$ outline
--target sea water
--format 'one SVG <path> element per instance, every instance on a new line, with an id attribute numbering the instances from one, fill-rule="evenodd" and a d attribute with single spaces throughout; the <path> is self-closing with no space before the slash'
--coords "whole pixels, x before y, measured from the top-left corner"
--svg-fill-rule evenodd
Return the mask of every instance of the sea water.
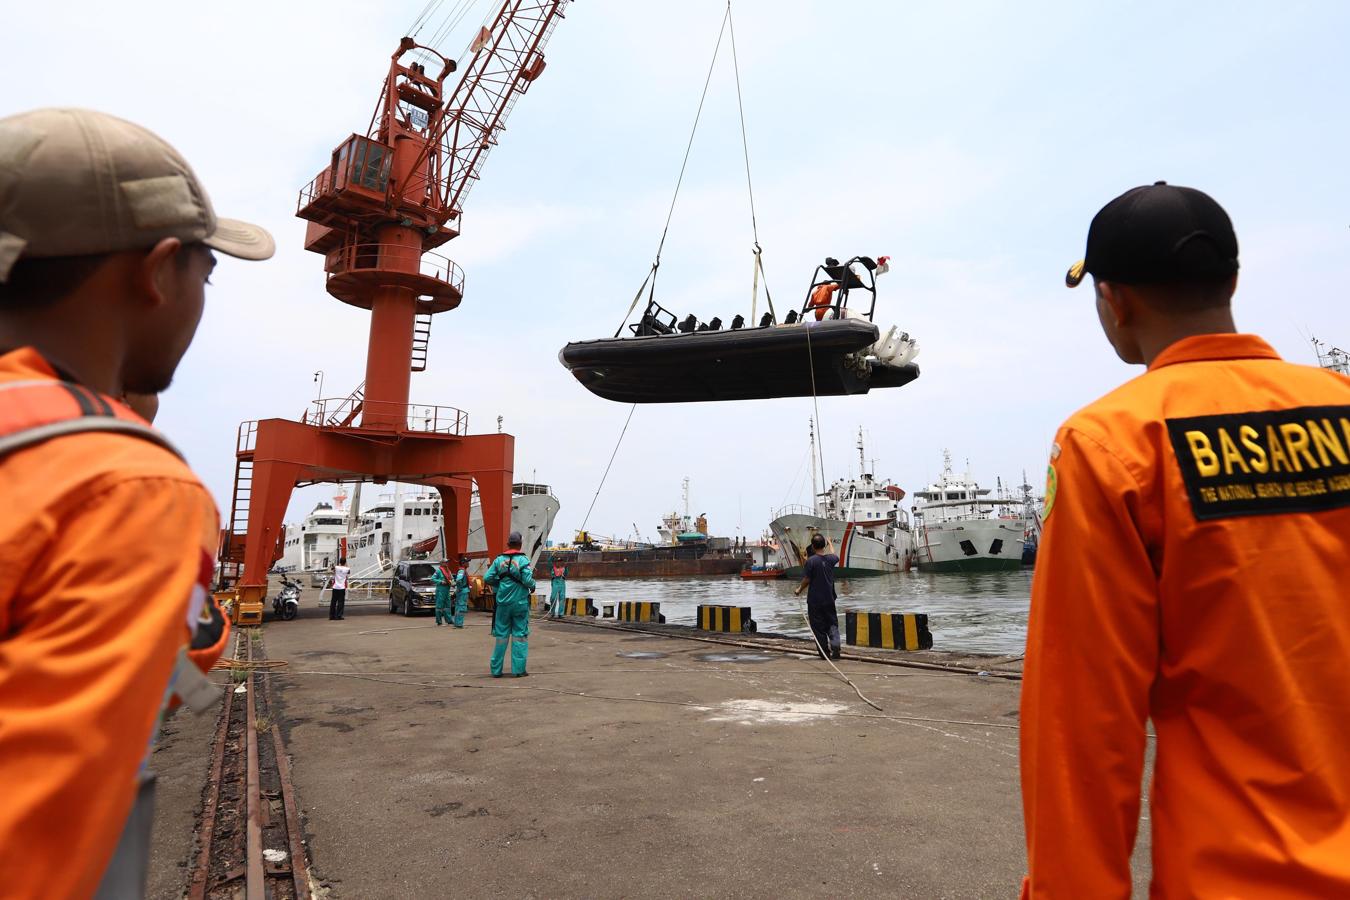
<path id="1" fill-rule="evenodd" d="M 915 572 L 863 578 L 838 579 L 836 586 L 839 613 L 852 609 L 880 612 L 927 613 L 935 649 L 1000 654 L 1021 654 L 1024 648 L 1031 579 L 1031 570 L 1003 572 L 937 574 Z M 567 582 L 568 597 L 593 597 L 597 602 L 626 600 L 659 602 L 668 623 L 694 625 L 698 604 L 749 606 L 760 631 L 806 636 L 805 595 L 793 596 L 799 579 L 748 580 L 732 577 L 645 579 L 574 579 Z"/>

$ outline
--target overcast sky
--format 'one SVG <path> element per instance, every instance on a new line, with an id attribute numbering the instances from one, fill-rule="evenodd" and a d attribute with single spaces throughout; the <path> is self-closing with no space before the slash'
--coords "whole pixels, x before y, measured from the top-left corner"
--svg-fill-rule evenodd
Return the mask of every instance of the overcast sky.
<path id="1" fill-rule="evenodd" d="M 823 256 L 892 255 L 892 272 L 882 278 L 878 323 L 897 324 L 920 340 L 922 377 L 907 388 L 819 401 L 828 477 L 856 472 L 859 427 L 879 475 L 913 491 L 939 474 L 945 447 L 983 483 L 1040 476 L 1058 422 L 1136 372 L 1118 361 L 1098 331 L 1090 289 L 1064 290 L 1063 271 L 1081 255 L 1087 224 L 1100 205 L 1129 187 L 1161 179 L 1210 191 L 1232 214 L 1243 252 L 1237 319 L 1292 360 L 1312 362 L 1309 335 L 1350 346 L 1350 125 L 1345 114 L 1350 6 L 1342 3 L 959 3 L 737 0 L 734 9 L 761 240 L 770 287 L 780 307 L 798 303 Z M 228 514 L 235 428 L 242 419 L 297 417 L 316 393 L 313 372 L 325 371 L 325 395 L 342 396 L 363 379 L 368 315 L 325 294 L 321 258 L 305 252 L 295 196 L 348 133 L 365 130 L 393 49 L 425 3 L 324 1 L 213 4 L 77 1 L 60 5 L 11 4 L 0 35 L 4 112 L 49 105 L 93 106 L 143 123 L 180 148 L 204 180 L 220 213 L 265 224 L 279 241 L 270 263 L 221 261 L 198 337 L 164 402 L 159 423 L 184 450 Z M 517 479 L 551 483 L 563 506 L 552 538 L 565 540 L 581 524 L 629 409 L 591 396 L 556 361 L 563 343 L 612 334 L 652 261 L 724 7 L 722 0 L 583 0 L 571 6 L 547 50 L 548 70 L 520 101 L 466 206 L 462 236 L 441 249 L 467 272 L 464 305 L 435 319 L 428 372 L 413 376 L 412 400 L 467 409 L 473 431 L 494 431 L 498 414 L 516 439 Z M 679 505 L 681 478 L 690 477 L 692 512 L 707 512 L 713 533 L 759 535 L 778 506 L 810 500 L 806 460 L 811 398 L 736 403 L 639 406 L 588 526 L 602 535 L 654 534 L 660 514 Z M 719 64 L 662 260 L 658 296 L 667 308 L 708 318 L 749 312 L 752 240 L 730 58 Z M 493 0 L 483 0 L 441 48 L 457 57 Z M 296 496 L 292 519 L 332 490 L 315 488 Z"/>

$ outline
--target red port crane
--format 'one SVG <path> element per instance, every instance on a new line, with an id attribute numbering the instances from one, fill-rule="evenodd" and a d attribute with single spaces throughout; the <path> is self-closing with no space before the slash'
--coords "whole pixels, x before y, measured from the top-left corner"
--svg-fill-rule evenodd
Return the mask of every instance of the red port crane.
<path id="1" fill-rule="evenodd" d="M 466 551 L 471 490 L 477 484 L 489 554 L 503 551 L 510 522 L 514 440 L 504 433 L 469 435 L 466 413 L 450 407 L 409 403 L 410 373 L 425 370 L 432 316 L 458 307 L 463 295 L 463 274 L 457 265 L 433 250 L 456 236 L 463 203 L 516 101 L 545 70 L 543 49 L 569 0 L 505 0 L 491 23 L 482 27 L 470 47 L 471 59 L 449 93 L 445 80 L 457 70 L 456 62 L 406 36 L 393 54 L 367 133 L 351 135 L 338 145 L 324 169 L 300 192 L 297 215 L 308 221 L 305 248 L 323 255 L 327 290 L 336 300 L 371 311 L 365 382 L 345 398 L 317 400 L 299 421 L 276 418 L 245 422 L 239 427 L 232 509 L 221 547 L 222 588 L 232 581 L 237 622 L 260 622 L 268 572 L 284 540 L 282 520 L 295 486 L 324 482 L 397 481 L 433 486 L 441 494 L 446 556 L 452 559 Z"/>

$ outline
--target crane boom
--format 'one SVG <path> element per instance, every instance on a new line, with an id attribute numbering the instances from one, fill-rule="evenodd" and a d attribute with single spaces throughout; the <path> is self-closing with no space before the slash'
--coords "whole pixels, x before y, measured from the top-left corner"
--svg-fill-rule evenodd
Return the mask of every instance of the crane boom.
<path id="1" fill-rule="evenodd" d="M 404 183 L 393 203 L 397 207 L 431 188 L 447 219 L 458 219 L 469 190 L 477 180 L 486 156 L 496 142 L 518 97 L 543 73 L 545 62 L 543 51 L 569 0 L 505 0 L 490 26 L 483 26 L 473 43 L 473 55 L 431 132 L 425 148 L 412 168 L 419 176 Z"/>

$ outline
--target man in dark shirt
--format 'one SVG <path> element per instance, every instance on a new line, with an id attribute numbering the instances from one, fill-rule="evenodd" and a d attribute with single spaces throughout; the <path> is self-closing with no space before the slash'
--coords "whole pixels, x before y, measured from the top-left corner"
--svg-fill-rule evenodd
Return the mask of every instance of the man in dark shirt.
<path id="1" fill-rule="evenodd" d="M 804 564 L 804 577 L 795 592 L 799 596 L 803 590 L 807 590 L 807 608 L 809 625 L 816 639 L 818 651 L 824 659 L 828 645 L 829 658 L 840 659 L 840 639 L 834 589 L 834 570 L 839 561 L 836 553 L 824 551 L 834 549 L 822 534 L 816 534 L 811 541 L 811 553 Z"/>

